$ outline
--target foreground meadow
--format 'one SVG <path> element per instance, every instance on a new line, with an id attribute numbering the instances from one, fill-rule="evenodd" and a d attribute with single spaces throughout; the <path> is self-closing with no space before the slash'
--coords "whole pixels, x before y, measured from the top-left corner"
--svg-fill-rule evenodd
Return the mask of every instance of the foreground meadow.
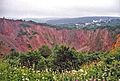
<path id="1" fill-rule="evenodd" d="M 38 50 L 25 53 L 19 53 L 15 51 L 13 51 L 8 55 L 3 58 L 0 59 L 0 81 L 119 81 L 120 79 L 120 49 L 117 49 L 111 52 L 93 52 L 95 53 L 75 52 L 77 51 L 73 48 L 70 48 L 66 46 L 57 46 L 51 49 L 46 46 L 44 46 Z"/>

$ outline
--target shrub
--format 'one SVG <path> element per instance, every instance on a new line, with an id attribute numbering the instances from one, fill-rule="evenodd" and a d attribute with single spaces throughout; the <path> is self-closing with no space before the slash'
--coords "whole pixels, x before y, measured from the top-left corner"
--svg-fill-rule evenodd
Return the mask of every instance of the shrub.
<path id="1" fill-rule="evenodd" d="M 39 50 L 40 54 L 44 57 L 46 58 L 52 54 L 52 52 L 50 48 L 47 46 L 46 45 L 42 46 Z"/>
<path id="2" fill-rule="evenodd" d="M 24 31 L 21 29 L 18 34 L 18 36 L 25 35 L 29 34 L 28 33 L 27 31 Z"/>
<path id="3" fill-rule="evenodd" d="M 25 27 L 31 27 L 30 24 L 26 23 L 21 23 L 20 26 Z"/>
<path id="4" fill-rule="evenodd" d="M 22 54 L 20 58 L 20 62 L 21 66 L 25 66 L 29 68 L 34 68 L 32 69 L 36 70 L 38 62 L 40 59 L 39 53 L 36 51 L 31 51 L 33 52 L 28 52 L 28 54 Z"/>
<path id="5" fill-rule="evenodd" d="M 62 45 L 63 46 L 56 46 L 54 50 L 54 59 L 55 57 L 54 64 L 54 69 L 56 69 L 60 71 L 64 70 L 68 70 L 77 69 L 79 68 L 79 61 L 77 57 L 76 58 L 75 53 L 78 53 L 74 51 L 76 50 L 73 49 Z"/>

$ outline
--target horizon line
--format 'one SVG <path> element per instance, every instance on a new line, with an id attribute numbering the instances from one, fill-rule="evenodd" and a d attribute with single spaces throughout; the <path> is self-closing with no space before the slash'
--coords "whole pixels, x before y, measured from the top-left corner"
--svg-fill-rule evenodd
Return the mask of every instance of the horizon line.
<path id="1" fill-rule="evenodd" d="M 21 19 L 32 18 L 41 19 L 39 18 L 43 19 L 41 18 L 46 19 L 50 19 L 48 18 L 55 19 L 53 18 L 57 19 L 56 18 L 62 19 L 69 18 L 76 18 L 89 17 L 120 17 L 120 16 L 118 16 L 114 15 L 116 16 L 112 15 L 108 16 L 110 15 L 97 15 L 95 16 L 77 16 L 71 17 L 63 16 L 65 17 L 53 16 L 49 16 L 39 17 L 41 16 L 37 17 L 12 17 L 8 16 L 10 17 L 6 16 L 7 17 L 3 16 L 0 16 L 0 18 L 13 19 Z"/>

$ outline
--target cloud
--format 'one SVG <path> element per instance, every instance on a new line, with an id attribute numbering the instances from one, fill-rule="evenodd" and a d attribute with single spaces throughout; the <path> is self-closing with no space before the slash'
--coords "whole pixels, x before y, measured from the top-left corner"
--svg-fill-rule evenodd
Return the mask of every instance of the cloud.
<path id="1" fill-rule="evenodd" d="M 120 0 L 5 0 L 0 2 L 0 13 L 1 11 L 0 16 L 3 17 L 1 16 L 14 17 L 68 17 L 85 16 L 92 16 L 96 15 L 95 16 L 99 15 L 108 16 L 106 15 L 111 16 L 120 16 L 120 4 L 119 6 Z"/>
<path id="2" fill-rule="evenodd" d="M 0 1 L 0 15 L 3 14 L 4 14 L 4 6 L 3 8 L 4 4 L 3 5 L 4 1 L 2 1 L 4 0 Z"/>

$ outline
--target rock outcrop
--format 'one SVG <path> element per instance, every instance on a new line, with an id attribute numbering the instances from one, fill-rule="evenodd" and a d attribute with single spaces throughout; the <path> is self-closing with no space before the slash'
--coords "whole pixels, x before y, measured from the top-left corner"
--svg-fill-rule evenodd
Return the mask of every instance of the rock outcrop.
<path id="1" fill-rule="evenodd" d="M 34 23 L 34 22 L 18 20 L 12 20 L 1 18 L 0 21 L 0 53 L 5 53 L 13 49 L 14 49 L 20 52 L 26 52 L 24 51 L 34 50 L 39 48 L 43 45 L 47 45 L 50 47 L 51 47 L 57 44 L 64 44 L 74 48 L 79 51 L 110 51 L 113 46 L 113 44 L 115 41 L 112 35 L 112 32 L 107 29 L 108 28 L 92 30 L 78 29 L 71 29 L 73 30 L 67 29 L 60 29 L 51 27 L 46 25 Z"/>

